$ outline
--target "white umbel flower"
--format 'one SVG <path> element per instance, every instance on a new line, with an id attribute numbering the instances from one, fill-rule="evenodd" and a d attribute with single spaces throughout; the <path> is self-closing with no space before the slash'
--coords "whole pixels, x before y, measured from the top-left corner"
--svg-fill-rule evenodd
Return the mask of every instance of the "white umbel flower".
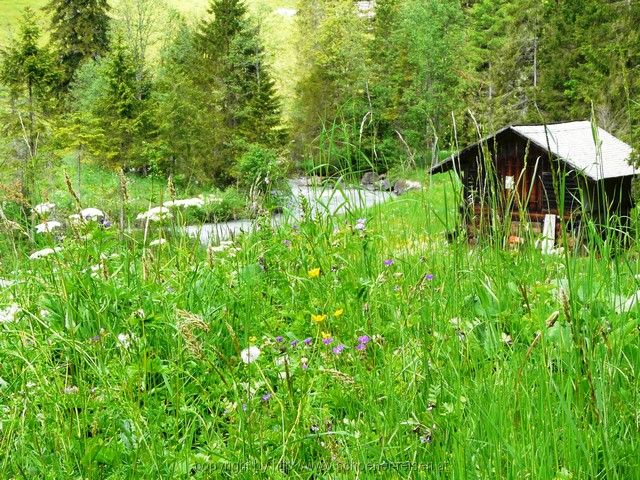
<path id="1" fill-rule="evenodd" d="M 195 207 L 202 208 L 205 204 L 204 199 L 197 197 L 193 197 L 195 198 L 190 198 L 178 200 L 171 200 L 163 203 L 163 206 L 168 207 L 182 207 L 180 208 Z"/>
<path id="2" fill-rule="evenodd" d="M 159 238 L 154 240 L 149 243 L 149 246 L 159 246 L 163 245 L 167 243 L 167 240 L 163 238 Z"/>
<path id="3" fill-rule="evenodd" d="M 245 364 L 249 364 L 257 360 L 261 353 L 260 349 L 256 346 L 251 346 L 243 350 L 242 350 L 240 355 L 242 360 Z"/>
<path id="4" fill-rule="evenodd" d="M 37 259 L 45 257 L 56 253 L 61 251 L 63 249 L 60 247 L 56 247 L 54 248 L 46 248 L 35 252 L 31 254 L 29 258 L 33 260 L 33 259 Z"/>
<path id="5" fill-rule="evenodd" d="M 0 323 L 11 323 L 15 321 L 16 314 L 20 311 L 20 307 L 15 303 L 5 308 L 0 310 Z"/>
<path id="6" fill-rule="evenodd" d="M 74 225 L 77 225 L 81 223 L 82 219 L 81 215 L 79 214 L 72 214 L 68 216 L 68 220 Z"/>
<path id="7" fill-rule="evenodd" d="M 85 208 L 80 211 L 80 215 L 82 219 L 87 220 L 98 221 L 104 218 L 105 216 L 104 212 L 96 208 Z"/>
<path id="8" fill-rule="evenodd" d="M 50 202 L 46 202 L 46 203 L 39 204 L 34 207 L 33 206 L 34 213 L 35 212 L 39 215 L 44 215 L 55 209 L 56 205 Z"/>
<path id="9" fill-rule="evenodd" d="M 138 214 L 136 218 L 143 221 L 148 220 L 154 222 L 172 218 L 172 214 L 168 208 L 164 206 L 160 206 L 158 207 L 154 207 L 145 212 Z"/>
<path id="10" fill-rule="evenodd" d="M 58 221 L 53 220 L 51 221 L 46 222 L 36 225 L 35 230 L 36 228 L 36 233 L 49 233 L 56 229 L 61 228 L 62 224 Z"/>

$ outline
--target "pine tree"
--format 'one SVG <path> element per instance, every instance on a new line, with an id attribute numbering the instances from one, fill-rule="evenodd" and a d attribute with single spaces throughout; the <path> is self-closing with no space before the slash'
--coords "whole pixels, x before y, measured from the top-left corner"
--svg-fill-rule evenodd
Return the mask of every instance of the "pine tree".
<path id="1" fill-rule="evenodd" d="M 109 6 L 107 0 L 51 0 L 45 8 L 51 15 L 51 42 L 58 54 L 59 60 L 63 67 L 64 73 L 60 87 L 66 92 L 80 64 L 90 58 L 94 59 L 107 53 L 109 42 Z"/>

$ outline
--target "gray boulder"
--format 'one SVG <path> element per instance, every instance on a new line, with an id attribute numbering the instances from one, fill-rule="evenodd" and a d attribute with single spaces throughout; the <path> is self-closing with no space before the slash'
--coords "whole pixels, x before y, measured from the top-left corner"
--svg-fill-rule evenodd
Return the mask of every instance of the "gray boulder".
<path id="1" fill-rule="evenodd" d="M 402 195 L 407 192 L 413 190 L 418 190 L 422 188 L 422 184 L 420 182 L 409 180 L 398 180 L 393 187 L 393 192 L 397 195 Z"/>
<path id="2" fill-rule="evenodd" d="M 367 188 L 373 188 L 380 178 L 375 172 L 366 172 L 362 177 L 361 181 L 361 185 Z"/>

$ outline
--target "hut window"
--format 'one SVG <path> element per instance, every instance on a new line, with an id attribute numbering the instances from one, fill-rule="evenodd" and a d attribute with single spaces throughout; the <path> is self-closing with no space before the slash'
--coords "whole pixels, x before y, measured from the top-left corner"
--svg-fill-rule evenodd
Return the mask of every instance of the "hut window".
<path id="1" fill-rule="evenodd" d="M 513 176 L 506 176 L 505 179 L 505 189 L 510 190 L 511 190 L 515 187 L 515 183 L 514 178 Z"/>

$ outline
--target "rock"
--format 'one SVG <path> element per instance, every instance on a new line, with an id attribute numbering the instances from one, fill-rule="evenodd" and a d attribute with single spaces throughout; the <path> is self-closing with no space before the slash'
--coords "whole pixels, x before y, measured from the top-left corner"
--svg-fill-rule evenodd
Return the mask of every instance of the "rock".
<path id="1" fill-rule="evenodd" d="M 379 181 L 380 177 L 374 172 L 366 172 L 363 176 L 361 180 L 361 185 L 365 187 L 372 187 L 376 184 L 375 183 Z"/>
<path id="2" fill-rule="evenodd" d="M 389 180 L 381 177 L 381 179 L 377 182 L 374 185 L 377 190 L 384 191 L 390 191 L 392 190 L 392 186 Z"/>
<path id="3" fill-rule="evenodd" d="M 393 191 L 396 195 L 401 195 L 409 191 L 421 189 L 422 187 L 421 183 L 419 182 L 408 180 L 399 180 L 394 184 Z"/>

